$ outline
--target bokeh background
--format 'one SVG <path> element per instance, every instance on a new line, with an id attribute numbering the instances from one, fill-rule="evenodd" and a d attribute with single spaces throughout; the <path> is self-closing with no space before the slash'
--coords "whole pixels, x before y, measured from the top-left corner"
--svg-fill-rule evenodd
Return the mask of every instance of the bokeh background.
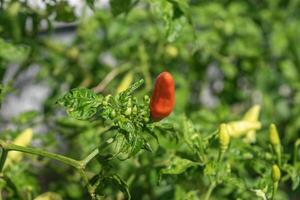
<path id="1" fill-rule="evenodd" d="M 145 0 L 57 1 L 53 0 L 25 1 L 6 0 L 0 2 L 0 59 L 1 101 L 0 122 L 1 138 L 12 139 L 25 128 L 32 128 L 34 133 L 33 146 L 42 147 L 78 158 L 92 149 L 93 133 L 84 122 L 76 127 L 65 115 L 64 111 L 55 104 L 56 100 L 72 88 L 79 87 L 86 87 L 103 94 L 115 94 L 125 86 L 141 78 L 145 79 L 145 85 L 138 95 L 150 94 L 155 76 L 165 69 L 173 74 L 176 84 L 176 107 L 172 117 L 184 115 L 198 122 L 202 126 L 209 124 L 217 124 L 222 120 L 234 119 L 254 104 L 260 104 L 262 109 L 260 120 L 265 128 L 272 122 L 276 123 L 282 137 L 283 145 L 289 147 L 286 151 L 292 151 L 293 142 L 299 137 L 300 123 L 300 0 L 248 0 L 244 1 L 234 0 L 203 0 L 177 1 Z M 78 177 L 74 176 L 52 180 L 53 176 L 69 170 L 54 163 L 55 168 L 46 168 L 37 162 L 33 164 L 40 170 L 36 179 L 37 172 L 25 173 L 30 164 L 12 170 L 11 174 L 19 172 L 18 181 L 20 186 L 37 193 L 50 190 L 59 191 L 67 199 L 82 199 L 82 187 L 77 183 Z M 64 190 L 60 187 L 67 182 L 71 183 Z M 297 193 L 293 193 L 289 198 L 297 199 Z M 29 189 L 23 184 L 26 179 L 29 183 Z M 77 133 L 76 139 L 71 135 Z M 290 191 L 289 184 L 285 190 Z"/>

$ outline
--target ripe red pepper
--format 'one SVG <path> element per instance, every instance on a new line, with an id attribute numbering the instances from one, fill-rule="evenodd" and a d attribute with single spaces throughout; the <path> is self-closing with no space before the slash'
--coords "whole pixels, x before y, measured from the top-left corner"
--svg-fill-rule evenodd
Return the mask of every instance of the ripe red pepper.
<path id="1" fill-rule="evenodd" d="M 151 97 L 150 103 L 150 107 L 151 119 L 154 121 L 158 121 L 168 116 L 173 110 L 175 103 L 175 91 L 174 80 L 172 76 L 169 72 L 163 72 L 158 75 L 156 79 L 154 88 L 153 93 Z"/>

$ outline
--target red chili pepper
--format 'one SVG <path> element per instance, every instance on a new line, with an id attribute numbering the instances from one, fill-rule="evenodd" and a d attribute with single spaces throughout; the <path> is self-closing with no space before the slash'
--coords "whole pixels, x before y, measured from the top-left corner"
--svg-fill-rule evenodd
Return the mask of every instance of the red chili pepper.
<path id="1" fill-rule="evenodd" d="M 163 72 L 158 75 L 156 79 L 154 88 L 153 93 L 151 97 L 150 103 L 150 107 L 151 119 L 154 121 L 158 121 L 168 116 L 173 110 L 175 103 L 175 91 L 174 80 L 172 76 L 169 72 Z"/>

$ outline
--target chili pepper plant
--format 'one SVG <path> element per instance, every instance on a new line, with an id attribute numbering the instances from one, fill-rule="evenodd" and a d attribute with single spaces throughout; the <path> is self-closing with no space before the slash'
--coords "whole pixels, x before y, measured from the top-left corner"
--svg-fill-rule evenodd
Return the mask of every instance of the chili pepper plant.
<path id="1" fill-rule="evenodd" d="M 0 199 L 11 200 L 96 200 L 100 199 L 164 200 L 250 200 L 254 199 L 271 200 L 298 200 L 300 195 L 300 162 L 299 148 L 300 144 L 299 69 L 300 47 L 299 43 L 300 21 L 298 0 L 227 1 L 168 0 L 48 1 L 26 1 L 9 0 L 0 2 L 0 150 Z"/>

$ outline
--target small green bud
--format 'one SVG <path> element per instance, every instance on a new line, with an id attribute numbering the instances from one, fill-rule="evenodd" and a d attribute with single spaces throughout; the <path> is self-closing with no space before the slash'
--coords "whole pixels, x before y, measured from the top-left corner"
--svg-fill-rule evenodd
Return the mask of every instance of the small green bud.
<path id="1" fill-rule="evenodd" d="M 269 128 L 269 137 L 270 143 L 274 146 L 280 145 L 281 141 L 280 143 L 280 138 L 276 127 L 275 124 L 271 124 Z"/>
<path id="2" fill-rule="evenodd" d="M 223 124 L 220 125 L 219 132 L 219 143 L 221 152 L 225 152 L 228 148 L 230 141 L 230 137 L 228 133 L 227 126 L 227 125 L 223 123 Z"/>
<path id="3" fill-rule="evenodd" d="M 253 154 L 247 152 L 242 155 L 243 157 L 243 159 L 248 159 L 246 160 L 253 159 L 254 155 L 253 157 Z"/>
<path id="4" fill-rule="evenodd" d="M 127 117 L 128 116 L 131 115 L 132 111 L 132 108 L 130 107 L 128 107 L 124 113 Z"/>
<path id="5" fill-rule="evenodd" d="M 137 114 L 137 106 L 134 106 L 132 110 L 133 114 Z"/>
<path id="6" fill-rule="evenodd" d="M 268 152 L 265 152 L 264 154 L 264 158 L 267 160 L 272 160 L 273 158 L 272 154 Z"/>
<path id="7" fill-rule="evenodd" d="M 129 98 L 127 103 L 127 107 L 132 107 L 132 100 L 133 99 Z"/>
<path id="8" fill-rule="evenodd" d="M 281 172 L 278 166 L 279 165 L 274 164 L 272 167 L 272 178 L 273 182 L 279 182 L 279 181 L 281 177 Z"/>
<path id="9" fill-rule="evenodd" d="M 102 105 L 107 106 L 111 97 L 111 95 L 107 95 L 107 97 L 106 95 L 103 101 L 102 100 Z"/>
<path id="10" fill-rule="evenodd" d="M 149 103 L 150 101 L 150 99 L 148 95 L 145 95 L 144 97 L 144 101 L 145 103 Z"/>
<path id="11" fill-rule="evenodd" d="M 105 100 L 103 100 L 102 103 L 103 106 L 107 106 L 108 104 L 109 103 Z"/>
<path id="12" fill-rule="evenodd" d="M 149 117 L 144 117 L 144 121 L 147 122 L 149 122 Z"/>
<path id="13" fill-rule="evenodd" d="M 109 101 L 112 96 L 113 95 L 108 94 L 110 95 L 105 96 L 105 100 L 108 101 Z"/>
<path id="14" fill-rule="evenodd" d="M 112 110 L 110 114 L 110 117 L 114 118 L 115 116 L 116 118 L 116 111 L 114 110 Z"/>

